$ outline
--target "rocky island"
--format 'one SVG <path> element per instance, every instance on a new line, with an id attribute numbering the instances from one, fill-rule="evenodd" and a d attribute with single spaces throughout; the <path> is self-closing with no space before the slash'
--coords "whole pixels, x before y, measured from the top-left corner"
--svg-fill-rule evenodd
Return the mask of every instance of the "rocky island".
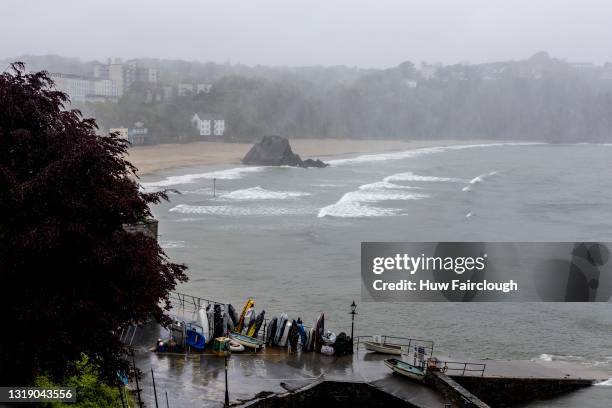
<path id="1" fill-rule="evenodd" d="M 261 141 L 253 145 L 253 146 L 242 160 L 243 163 L 249 165 L 280 166 L 284 165 L 303 168 L 312 167 L 323 168 L 329 165 L 318 159 L 310 159 L 302 160 L 300 156 L 292 151 L 289 141 L 284 137 L 276 135 L 264 136 Z"/>

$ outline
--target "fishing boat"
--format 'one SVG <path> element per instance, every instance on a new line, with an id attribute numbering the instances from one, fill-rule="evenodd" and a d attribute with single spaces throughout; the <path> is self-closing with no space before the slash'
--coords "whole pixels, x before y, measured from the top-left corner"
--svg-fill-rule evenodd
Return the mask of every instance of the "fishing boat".
<path id="1" fill-rule="evenodd" d="M 247 348 L 251 348 L 252 349 L 257 350 L 263 347 L 263 342 L 255 338 L 244 335 L 233 331 L 230 335 L 231 339 Z"/>
<path id="2" fill-rule="evenodd" d="M 425 376 L 425 372 L 424 368 L 418 367 L 401 360 L 395 359 L 393 358 L 384 360 L 385 365 L 386 365 L 393 371 L 397 373 L 405 376 L 411 379 L 418 381 L 422 381 Z"/>

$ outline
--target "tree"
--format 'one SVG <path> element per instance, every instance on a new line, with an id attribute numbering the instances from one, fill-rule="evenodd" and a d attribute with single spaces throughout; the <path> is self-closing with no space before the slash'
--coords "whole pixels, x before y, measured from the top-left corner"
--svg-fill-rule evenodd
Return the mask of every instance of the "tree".
<path id="1" fill-rule="evenodd" d="M 153 318 L 164 324 L 169 322 L 163 312 L 169 308 L 169 293 L 179 281 L 186 281 L 185 266 L 170 262 L 154 238 L 141 233 L 128 232 L 125 227 L 150 217 L 149 205 L 168 198 L 164 193 L 145 193 L 139 190 L 135 167 L 125 160 L 128 144 L 116 135 L 97 136 L 95 120 L 83 118 L 79 111 L 64 109 L 68 96 L 55 90 L 46 72 L 27 74 L 23 63 L 14 63 L 10 71 L 0 74 L 0 235 L 0 303 L 4 315 L 3 334 L 0 339 L 0 385 L 29 385 L 40 374 L 48 375 L 52 380 L 64 378 L 77 370 L 72 362 L 81 361 L 84 354 L 104 378 L 114 379 L 118 370 L 128 369 L 118 337 L 121 328 Z"/>

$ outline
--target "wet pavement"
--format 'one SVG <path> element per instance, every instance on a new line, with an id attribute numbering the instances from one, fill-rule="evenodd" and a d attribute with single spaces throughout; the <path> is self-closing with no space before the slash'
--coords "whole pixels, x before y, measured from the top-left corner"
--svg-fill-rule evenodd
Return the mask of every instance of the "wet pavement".
<path id="1" fill-rule="evenodd" d="M 359 348 L 353 356 L 335 357 L 311 352 L 290 354 L 284 348 L 270 347 L 257 352 L 234 353 L 228 360 L 228 384 L 230 401 L 235 404 L 254 399 L 260 392 L 283 393 L 325 380 L 370 383 L 382 390 L 420 407 L 444 407 L 445 400 L 436 390 L 394 374 L 384 365 L 383 360 L 392 356 L 371 353 Z M 223 407 L 225 391 L 225 359 L 209 352 L 186 354 L 157 353 L 148 351 L 157 337 L 163 337 L 163 331 L 155 328 L 148 328 L 136 335 L 136 365 L 144 373 L 140 384 L 143 400 L 148 407 L 155 407 L 151 373 L 153 369 L 160 407 L 165 407 L 165 393 L 167 392 L 170 407 Z M 543 378 L 586 378 L 596 380 L 606 380 L 610 374 L 576 364 L 556 362 L 482 360 L 472 362 L 487 364 L 484 377 Z"/>

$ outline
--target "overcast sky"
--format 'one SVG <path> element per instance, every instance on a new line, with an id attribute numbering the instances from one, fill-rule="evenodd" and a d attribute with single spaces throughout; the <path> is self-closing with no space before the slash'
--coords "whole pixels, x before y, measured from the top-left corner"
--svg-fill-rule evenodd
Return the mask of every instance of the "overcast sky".
<path id="1" fill-rule="evenodd" d="M 0 0 L 0 57 L 11 57 L 23 54 L 55 54 L 78 57 L 82 60 L 101 59 L 108 57 L 152 57 L 268 65 L 344 65 L 366 67 L 389 67 L 407 60 L 452 63 L 464 61 L 478 62 L 525 58 L 541 50 L 573 62 L 596 62 L 612 61 L 612 1 L 607 0 L 342 0 L 24 0 L 15 2 Z"/>

